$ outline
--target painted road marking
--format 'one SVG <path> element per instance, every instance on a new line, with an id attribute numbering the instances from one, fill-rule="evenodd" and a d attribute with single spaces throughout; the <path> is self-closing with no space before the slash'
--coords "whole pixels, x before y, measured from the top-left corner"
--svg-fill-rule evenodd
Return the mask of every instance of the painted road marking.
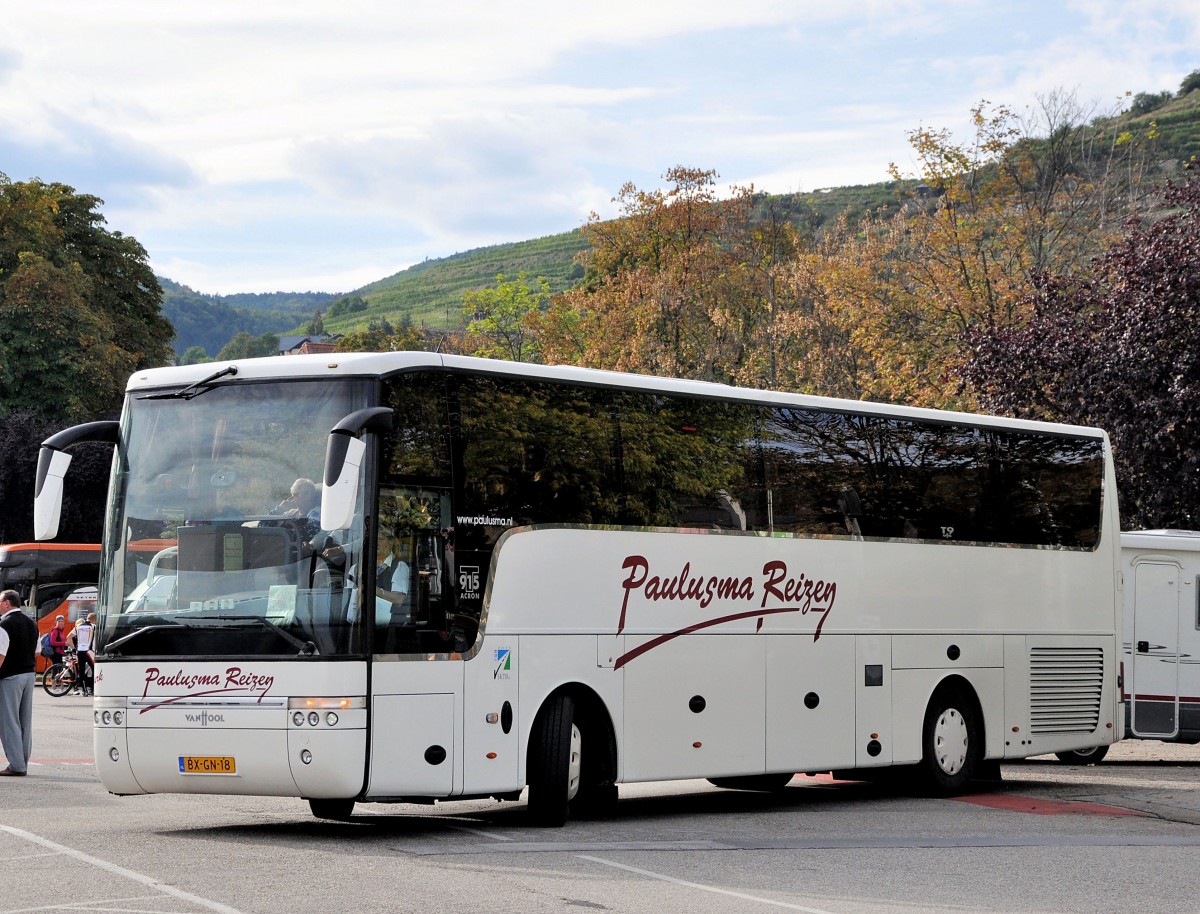
<path id="1" fill-rule="evenodd" d="M 79 861 L 163 893 L 222 914 L 243 914 L 237 909 L 187 892 L 161 882 L 154 878 L 101 859 L 49 840 L 27 831 L 6 825 L 0 824 L 0 830 L 16 837 L 73 858 Z"/>
<path id="2" fill-rule="evenodd" d="M 812 914 L 831 914 L 831 912 L 809 907 L 692 882 L 589 855 L 578 855 L 579 859 L 590 861 L 629 872 L 634 874 L 684 887 L 754 902 Z"/>

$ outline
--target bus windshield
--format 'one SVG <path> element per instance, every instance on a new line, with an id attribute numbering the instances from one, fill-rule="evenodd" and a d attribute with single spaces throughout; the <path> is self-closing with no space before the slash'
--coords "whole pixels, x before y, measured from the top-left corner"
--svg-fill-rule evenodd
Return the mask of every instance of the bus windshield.
<path id="1" fill-rule="evenodd" d="M 362 653 L 363 645 L 357 618 L 357 585 L 363 530 L 361 502 L 350 530 L 323 530 L 320 515 L 320 490 L 328 431 L 343 417 L 366 403 L 368 387 L 364 381 L 340 380 L 261 384 L 228 382 L 201 389 L 130 394 L 122 424 L 122 446 L 114 465 L 105 558 L 98 652 L 107 657 L 174 656 L 321 656 Z"/>

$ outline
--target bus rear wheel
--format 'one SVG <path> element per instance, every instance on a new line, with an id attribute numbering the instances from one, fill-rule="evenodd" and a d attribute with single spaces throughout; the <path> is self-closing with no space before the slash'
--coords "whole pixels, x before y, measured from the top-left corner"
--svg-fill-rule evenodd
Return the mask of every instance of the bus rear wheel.
<path id="1" fill-rule="evenodd" d="M 942 689 L 931 698 L 925 717 L 923 731 L 923 756 L 919 767 L 924 788 L 934 796 L 950 796 L 961 792 L 974 773 L 981 757 L 982 744 L 974 704 L 963 691 L 956 689 Z"/>
<path id="2" fill-rule="evenodd" d="M 567 821 L 571 802 L 579 792 L 582 751 L 582 742 L 579 728 L 574 722 L 574 701 L 569 695 L 561 694 L 552 698 L 543 709 L 535 726 L 529 749 L 528 772 L 529 799 L 528 810 L 532 824 L 543 827 L 561 827 Z"/>
<path id="3" fill-rule="evenodd" d="M 309 798 L 309 803 L 312 814 L 318 818 L 339 821 L 347 821 L 351 819 L 356 800 L 351 799 Z"/>
<path id="4" fill-rule="evenodd" d="M 1074 750 L 1054 753 L 1061 762 L 1069 764 L 1084 765 L 1100 763 L 1106 756 L 1109 749 L 1108 744 L 1084 749 Z"/>

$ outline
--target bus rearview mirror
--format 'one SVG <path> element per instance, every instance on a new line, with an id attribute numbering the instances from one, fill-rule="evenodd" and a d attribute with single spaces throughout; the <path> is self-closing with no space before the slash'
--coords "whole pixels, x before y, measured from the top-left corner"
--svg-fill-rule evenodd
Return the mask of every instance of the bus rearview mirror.
<path id="1" fill-rule="evenodd" d="M 43 446 L 39 454 L 37 477 L 34 501 L 34 537 L 37 542 L 52 539 L 58 535 L 63 499 L 64 478 L 72 458 L 70 454 Z"/>
<path id="2" fill-rule="evenodd" d="M 366 446 L 364 440 L 335 432 L 330 435 L 327 454 L 325 483 L 321 495 L 321 527 L 330 531 L 348 529 L 352 524 L 357 497 L 360 469 Z"/>

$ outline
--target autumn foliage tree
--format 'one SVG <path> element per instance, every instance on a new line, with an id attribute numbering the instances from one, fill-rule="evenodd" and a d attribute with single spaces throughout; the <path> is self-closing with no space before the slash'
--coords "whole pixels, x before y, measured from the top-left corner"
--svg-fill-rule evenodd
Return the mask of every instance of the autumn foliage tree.
<path id="1" fill-rule="evenodd" d="M 987 409 L 1014 415 L 1098 426 L 1108 431 L 1114 445 L 1124 527 L 1194 527 L 1200 523 L 1200 176 L 1194 163 L 1184 181 L 1164 186 L 1161 199 L 1163 218 L 1131 223 L 1123 236 L 1083 273 L 1043 274 L 1025 301 L 1032 318 L 1020 327 L 977 327 L 969 341 L 973 355 L 961 372 Z"/>
<path id="2" fill-rule="evenodd" d="M 1070 271 L 1083 265 L 1119 233 L 1122 218 L 1138 211 L 1145 194 L 1140 143 L 1083 123 L 1083 113 L 1070 95 L 1056 94 L 1042 99 L 1039 111 L 1022 117 L 1006 108 L 980 105 L 972 113 L 974 135 L 965 142 L 955 141 L 948 131 L 920 128 L 908 135 L 919 169 L 911 176 L 892 166 L 893 177 L 911 189 L 912 198 L 894 218 L 840 226 L 817 273 L 832 316 L 841 322 L 856 354 L 854 385 L 864 397 L 942 407 L 972 407 L 970 392 L 957 383 L 956 369 L 969 354 L 962 345 L 973 327 L 1018 327 L 1026 321 L 1034 277 L 1050 270 Z"/>
<path id="3" fill-rule="evenodd" d="M 594 215 L 584 230 L 592 246 L 582 257 L 586 270 L 583 285 L 560 296 L 542 317 L 538 329 L 545 361 L 708 380 L 758 382 L 764 372 L 751 366 L 773 348 L 772 322 L 777 309 L 772 282 L 775 272 L 795 247 L 795 231 L 787 221 L 756 223 L 750 218 L 754 201 L 753 188 L 736 189 L 730 199 L 718 200 L 715 171 L 675 167 L 663 176 L 670 186 L 664 190 L 641 190 L 627 183 L 616 197 L 622 216 L 605 222 Z"/>

